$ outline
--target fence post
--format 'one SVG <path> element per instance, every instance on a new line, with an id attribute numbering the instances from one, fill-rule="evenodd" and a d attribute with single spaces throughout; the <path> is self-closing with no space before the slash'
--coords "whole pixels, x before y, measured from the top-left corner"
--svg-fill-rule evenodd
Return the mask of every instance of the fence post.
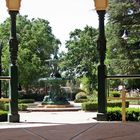
<path id="1" fill-rule="evenodd" d="M 126 122 L 126 94 L 125 87 L 123 85 L 122 92 L 122 122 Z"/>

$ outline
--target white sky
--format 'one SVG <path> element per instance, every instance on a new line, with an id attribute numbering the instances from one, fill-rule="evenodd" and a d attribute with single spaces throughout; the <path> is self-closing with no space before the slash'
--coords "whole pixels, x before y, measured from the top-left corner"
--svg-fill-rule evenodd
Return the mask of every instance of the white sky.
<path id="1" fill-rule="evenodd" d="M 74 31 L 74 29 L 79 28 L 77 29 L 82 29 L 87 25 L 97 28 L 98 26 L 98 17 L 96 11 L 92 9 L 94 9 L 94 4 L 93 0 L 22 0 L 21 4 L 20 13 L 22 15 L 28 15 L 29 18 L 42 18 L 48 20 L 50 23 L 51 28 L 52 26 L 52 31 L 55 36 L 59 39 L 60 39 L 63 45 L 62 46 L 64 45 L 66 39 L 67 40 L 68 40 L 70 31 Z M 7 17 L 9 17 L 6 6 L 5 1 L 6 0 L 1 0 L 0 9 L 0 23 L 4 21 Z"/>

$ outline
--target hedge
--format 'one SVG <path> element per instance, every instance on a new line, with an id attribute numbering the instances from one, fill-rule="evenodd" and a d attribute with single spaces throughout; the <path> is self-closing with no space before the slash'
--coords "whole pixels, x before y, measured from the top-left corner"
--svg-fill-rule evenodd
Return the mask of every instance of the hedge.
<path id="1" fill-rule="evenodd" d="M 21 111 L 26 111 L 28 106 L 27 104 L 18 104 L 18 110 Z M 4 102 L 3 107 L 0 108 L 1 110 L 8 111 L 9 109 L 9 103 L 5 103 Z"/>
<path id="2" fill-rule="evenodd" d="M 81 108 L 82 106 L 82 110 L 87 111 L 97 111 L 98 107 L 98 104 L 94 102 L 86 102 L 82 103 L 82 104 Z"/>
<path id="3" fill-rule="evenodd" d="M 98 107 L 98 103 L 96 102 L 86 102 L 82 103 L 82 110 L 87 111 L 97 111 Z M 117 102 L 112 101 L 108 101 L 110 102 L 107 102 L 107 107 L 121 107 L 122 106 L 122 102 L 120 101 L 115 101 Z M 129 103 L 130 102 L 126 101 L 126 108 L 129 107 Z"/>
<path id="4" fill-rule="evenodd" d="M 6 111 L 0 110 L 0 120 L 1 122 L 6 121 L 7 121 L 8 112 Z"/>
<path id="5" fill-rule="evenodd" d="M 88 102 L 90 100 L 86 99 L 75 99 L 74 102 L 77 103 L 81 103 Z"/>
<path id="6" fill-rule="evenodd" d="M 33 99 L 20 99 L 19 98 L 18 103 L 34 103 L 36 101 Z"/>
<path id="7" fill-rule="evenodd" d="M 110 121 L 121 121 L 122 119 L 121 109 L 122 110 L 120 107 L 115 107 L 113 108 L 107 108 L 107 120 Z M 126 108 L 126 121 L 140 121 L 140 109 L 138 108 Z"/>
<path id="8" fill-rule="evenodd" d="M 107 107 L 122 107 L 122 101 L 108 101 L 107 103 Z M 130 107 L 129 106 L 129 101 L 126 101 L 126 108 Z"/>
<path id="9" fill-rule="evenodd" d="M 46 94 L 42 94 L 32 93 L 26 94 L 23 92 L 19 92 L 19 99 L 34 99 L 36 101 L 42 101 L 44 97 Z"/>
<path id="10" fill-rule="evenodd" d="M 121 94 L 120 91 L 109 91 L 109 95 L 112 97 L 120 97 Z"/>

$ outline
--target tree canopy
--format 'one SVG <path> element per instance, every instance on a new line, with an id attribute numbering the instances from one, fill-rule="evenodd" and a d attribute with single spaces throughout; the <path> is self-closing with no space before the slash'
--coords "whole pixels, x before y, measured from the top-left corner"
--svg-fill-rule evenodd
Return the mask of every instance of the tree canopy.
<path id="1" fill-rule="evenodd" d="M 134 74 L 139 74 L 140 72 L 140 37 L 139 39 L 140 31 L 140 6 L 140 2 L 136 0 L 122 0 L 124 1 L 118 0 L 110 0 L 110 3 L 108 13 L 108 21 L 106 29 L 107 31 L 107 50 L 108 48 L 107 55 L 107 61 L 109 69 L 109 74 L 129 74 L 127 75 Z M 127 40 L 122 38 L 125 30 L 126 35 L 128 35 L 128 39 Z"/>
<path id="2" fill-rule="evenodd" d="M 68 41 L 66 43 L 66 47 L 68 50 L 68 52 L 63 56 L 61 66 L 66 72 L 67 77 L 68 76 L 72 76 L 75 78 L 81 78 L 85 76 L 88 78 L 88 86 L 92 85 L 91 84 L 95 87 L 97 82 L 97 77 L 96 79 L 97 71 L 98 56 L 96 44 L 97 36 L 97 30 L 91 27 L 87 26 L 82 30 L 78 29 L 76 29 L 70 33 L 70 37 Z"/>
<path id="3" fill-rule="evenodd" d="M 39 19 L 33 19 L 29 20 L 27 16 L 20 16 L 20 14 L 17 18 L 17 35 L 19 43 L 18 59 L 19 75 L 19 81 L 22 86 L 27 89 L 31 86 L 35 84 L 40 77 L 47 76 L 49 73 L 48 69 L 50 69 L 46 66 L 45 61 L 46 59 L 50 59 L 51 54 L 53 54 L 54 50 L 58 49 L 60 42 L 52 33 L 52 30 L 50 26 L 48 21 L 43 19 L 37 18 Z M 9 40 L 10 20 L 8 19 L 7 18 L 5 22 L 0 25 L 0 38 L 2 42 L 3 46 L 3 59 L 2 57 L 3 62 L 3 66 L 4 74 L 7 73 L 8 76 L 9 59 L 8 38 Z"/>

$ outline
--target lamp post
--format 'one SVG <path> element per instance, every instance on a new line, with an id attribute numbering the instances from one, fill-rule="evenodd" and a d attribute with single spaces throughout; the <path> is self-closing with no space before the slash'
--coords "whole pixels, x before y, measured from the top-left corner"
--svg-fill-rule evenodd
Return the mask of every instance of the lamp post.
<path id="1" fill-rule="evenodd" d="M 18 113 L 18 73 L 17 60 L 18 46 L 18 42 L 16 34 L 16 15 L 18 14 L 20 7 L 21 0 L 6 0 L 6 5 L 8 9 L 9 14 L 11 19 L 11 25 L 10 38 L 9 43 L 10 59 L 10 64 L 9 71 L 11 78 L 10 82 L 9 83 L 9 97 L 11 100 L 9 105 L 9 109 L 8 120 L 10 122 L 19 122 L 19 119 L 20 117 Z"/>
<path id="2" fill-rule="evenodd" d="M 108 0 L 94 0 L 96 10 L 99 17 L 99 36 L 97 42 L 97 47 L 99 54 L 99 61 L 100 63 L 98 67 L 98 109 L 97 120 L 101 121 L 105 121 L 106 120 L 107 104 L 107 96 L 106 83 L 107 85 L 106 80 L 106 65 L 104 64 L 106 53 L 106 40 L 104 26 L 104 19 L 106 11 L 108 4 Z"/>

